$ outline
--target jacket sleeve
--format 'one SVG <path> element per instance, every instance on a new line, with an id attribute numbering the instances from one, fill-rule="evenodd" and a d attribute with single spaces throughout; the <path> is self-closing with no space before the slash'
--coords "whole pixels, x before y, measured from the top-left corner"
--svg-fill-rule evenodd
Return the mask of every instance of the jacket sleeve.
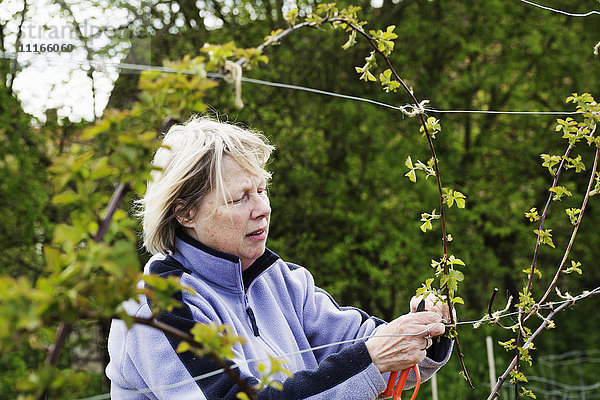
<path id="1" fill-rule="evenodd" d="M 164 333 L 156 329 L 135 323 L 129 330 L 122 320 L 112 320 L 108 342 L 108 349 L 110 356 L 110 361 L 106 369 L 106 375 L 111 381 L 111 399 L 139 400 L 146 399 L 183 399 L 206 400 L 206 398 L 192 377 L 183 365 Z M 137 305 L 131 301 L 124 304 L 129 314 L 147 318 L 152 314 L 146 304 Z"/>
<path id="2" fill-rule="evenodd" d="M 312 346 L 316 347 L 335 342 L 343 342 L 376 334 L 378 329 L 387 322 L 371 316 L 359 309 L 351 307 L 340 307 L 328 293 L 314 285 L 313 277 L 305 268 L 295 267 L 305 275 L 306 288 L 303 312 L 304 328 Z M 427 357 L 419 364 L 422 381 L 427 380 L 449 360 L 453 346 L 453 341 L 442 336 L 439 341 L 434 339 L 433 345 L 427 352 Z M 341 351 L 347 344 L 342 343 L 337 346 L 327 347 L 314 352 L 319 354 L 317 359 L 326 357 L 331 354 Z M 408 378 L 406 388 L 412 387 L 417 383 L 412 371 Z M 390 374 L 384 373 L 383 377 L 386 383 Z M 328 329 L 323 329 L 324 325 Z"/>
<path id="3" fill-rule="evenodd" d="M 236 400 L 236 396 L 240 389 L 230 377 L 223 373 L 209 375 L 220 368 L 207 357 L 198 357 L 190 352 L 178 354 L 174 350 L 179 342 L 154 329 L 146 326 L 134 324 L 129 330 L 122 321 L 114 320 L 111 329 L 109 344 L 111 359 L 106 371 L 107 375 L 111 380 L 111 396 L 115 399 L 139 400 L 148 398 L 153 399 L 164 399 L 183 398 L 187 399 Z M 338 398 L 351 399 L 375 399 L 385 386 L 381 375 L 372 362 L 364 342 L 361 341 L 325 358 L 315 370 L 299 371 L 284 381 L 282 390 L 269 387 L 263 389 L 257 395 L 258 400 L 292 400 L 309 399 L 313 400 Z M 178 313 L 175 308 L 174 313 L 165 314 L 161 319 L 167 323 L 173 323 L 173 319 L 178 319 L 178 325 L 192 324 L 196 321 L 184 321 L 188 316 Z M 259 381 L 241 368 L 234 367 L 233 371 L 237 374 L 250 386 L 256 385 Z M 243 366 L 245 361 L 241 355 L 236 353 L 236 358 L 227 362 L 232 366 L 237 361 Z M 135 314 L 143 316 L 150 311 L 146 305 L 142 305 Z M 193 379 L 200 376 L 206 376 L 202 379 Z"/>

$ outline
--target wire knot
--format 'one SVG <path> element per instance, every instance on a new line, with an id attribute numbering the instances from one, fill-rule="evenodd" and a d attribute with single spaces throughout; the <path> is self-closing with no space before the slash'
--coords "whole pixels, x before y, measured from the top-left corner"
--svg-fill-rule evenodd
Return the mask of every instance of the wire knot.
<path id="1" fill-rule="evenodd" d="M 226 59 L 224 67 L 227 74 L 224 79 L 229 83 L 234 84 L 235 96 L 235 104 L 237 108 L 241 109 L 245 106 L 242 100 L 241 91 L 242 68 L 240 64 L 227 60 Z"/>
<path id="2" fill-rule="evenodd" d="M 422 114 L 424 114 L 426 110 L 424 106 L 430 102 L 429 100 L 424 100 L 417 104 L 408 104 L 404 106 L 400 107 L 400 111 L 404 114 L 410 117 L 413 117 Z"/>

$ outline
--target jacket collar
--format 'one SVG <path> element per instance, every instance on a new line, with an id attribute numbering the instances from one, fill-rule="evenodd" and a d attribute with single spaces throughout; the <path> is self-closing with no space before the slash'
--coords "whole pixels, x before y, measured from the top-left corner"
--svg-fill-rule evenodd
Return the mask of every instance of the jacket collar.
<path id="1" fill-rule="evenodd" d="M 251 283 L 280 257 L 268 249 L 249 267 L 243 271 L 241 269 L 241 263 L 238 257 L 234 255 L 216 250 L 202 243 L 191 237 L 182 231 L 178 231 L 176 241 L 176 251 L 172 256 L 186 268 L 213 284 L 232 291 L 243 291 L 247 290 Z"/>

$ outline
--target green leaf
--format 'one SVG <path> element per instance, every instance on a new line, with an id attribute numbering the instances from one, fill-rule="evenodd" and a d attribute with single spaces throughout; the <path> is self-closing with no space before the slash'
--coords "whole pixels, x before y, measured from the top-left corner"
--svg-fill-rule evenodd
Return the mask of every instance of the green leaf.
<path id="1" fill-rule="evenodd" d="M 580 173 L 582 171 L 586 170 L 584 163 L 580 160 L 582 160 L 581 155 L 578 155 L 577 157 L 573 159 L 569 158 L 564 158 L 567 162 L 566 167 L 567 169 L 574 168 L 576 173 Z"/>
<path id="2" fill-rule="evenodd" d="M 536 268 L 534 268 L 534 274 L 538 276 L 539 280 L 540 279 L 542 278 L 542 274 L 540 270 Z M 528 277 L 531 273 L 531 267 L 530 267 L 526 269 L 521 270 L 524 272 Z"/>
<path id="3" fill-rule="evenodd" d="M 448 258 L 449 263 L 453 266 L 456 265 L 465 266 L 465 264 L 461 259 L 457 258 L 453 255 L 450 255 L 449 260 Z"/>
<path id="4" fill-rule="evenodd" d="M 346 50 L 351 47 L 356 43 L 356 31 L 354 30 L 350 33 L 348 41 L 342 46 L 342 49 Z"/>
<path id="5" fill-rule="evenodd" d="M 457 207 L 463 209 L 461 208 L 465 208 L 466 202 L 466 196 L 462 193 L 458 191 L 453 191 L 455 190 L 451 189 L 444 188 L 444 194 L 445 192 L 444 200 L 448 206 L 448 207 L 452 207 L 456 202 Z"/>
<path id="6" fill-rule="evenodd" d="M 578 217 L 581 212 L 581 209 L 577 208 L 569 208 L 565 210 L 566 214 L 569 216 L 571 224 L 574 225 L 578 224 L 577 223 Z"/>
<path id="7" fill-rule="evenodd" d="M 415 183 L 417 179 L 416 176 L 416 172 L 413 166 L 411 157 L 409 156 L 408 156 L 405 162 L 405 165 L 409 168 L 409 172 L 408 172 L 404 175 L 407 176 L 411 182 Z"/>
<path id="8" fill-rule="evenodd" d="M 70 189 L 68 189 L 63 192 L 53 196 L 52 200 L 52 204 L 57 205 L 64 205 L 76 203 L 79 199 L 80 201 L 80 196 L 76 193 Z"/>
<path id="9" fill-rule="evenodd" d="M 553 177 L 556 173 L 556 168 L 553 167 L 561 161 L 561 157 L 556 155 L 541 154 L 540 157 L 541 157 L 543 161 L 542 166 L 546 167 L 549 171 Z"/>
<path id="10" fill-rule="evenodd" d="M 460 297 L 457 296 L 452 299 L 452 303 L 453 305 L 456 304 L 460 304 L 464 305 L 464 300 Z"/>
<path id="11" fill-rule="evenodd" d="M 555 246 L 552 239 L 552 235 L 551 233 L 552 229 L 545 229 L 542 231 L 536 229 L 534 232 L 539 237 L 542 244 L 546 244 L 553 248 L 555 248 Z"/>
<path id="12" fill-rule="evenodd" d="M 525 213 L 525 217 L 529 218 L 530 222 L 536 221 L 540 219 L 541 218 L 538 214 L 537 209 L 534 207 L 530 209 L 529 212 Z"/>
<path id="13" fill-rule="evenodd" d="M 44 245 L 43 249 L 44 257 L 49 268 L 58 273 L 63 269 L 63 256 L 61 252 L 54 248 L 48 245 Z"/>
<path id="14" fill-rule="evenodd" d="M 580 269 L 581 263 L 579 262 L 571 261 L 571 266 L 568 268 L 562 271 L 562 272 L 566 274 L 570 274 L 574 272 L 579 274 L 580 276 L 582 273 L 581 267 Z"/>
<path id="15" fill-rule="evenodd" d="M 498 344 L 503 347 L 506 351 L 510 351 L 516 348 L 514 344 L 516 340 L 514 338 L 504 342 L 498 341 Z"/>
<path id="16" fill-rule="evenodd" d="M 190 344 L 188 342 L 182 341 L 181 341 L 178 346 L 176 350 L 177 353 L 183 353 L 190 350 L 191 348 Z"/>
<path id="17" fill-rule="evenodd" d="M 431 220 L 427 220 L 422 224 L 421 223 L 420 228 L 423 232 L 427 232 L 428 230 L 432 230 L 432 225 Z"/>
<path id="18" fill-rule="evenodd" d="M 557 186 L 549 189 L 549 191 L 555 193 L 553 197 L 553 201 L 559 201 L 561 200 L 563 196 L 572 196 L 572 194 L 569 190 L 562 186 Z"/>

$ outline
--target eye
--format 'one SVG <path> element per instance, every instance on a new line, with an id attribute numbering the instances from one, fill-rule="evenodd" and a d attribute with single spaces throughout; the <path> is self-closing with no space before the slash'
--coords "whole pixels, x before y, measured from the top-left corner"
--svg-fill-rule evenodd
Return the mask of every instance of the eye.
<path id="1" fill-rule="evenodd" d="M 239 204 L 246 200 L 248 198 L 248 194 L 246 193 L 244 193 L 242 197 L 232 200 L 228 203 L 233 204 Z"/>

